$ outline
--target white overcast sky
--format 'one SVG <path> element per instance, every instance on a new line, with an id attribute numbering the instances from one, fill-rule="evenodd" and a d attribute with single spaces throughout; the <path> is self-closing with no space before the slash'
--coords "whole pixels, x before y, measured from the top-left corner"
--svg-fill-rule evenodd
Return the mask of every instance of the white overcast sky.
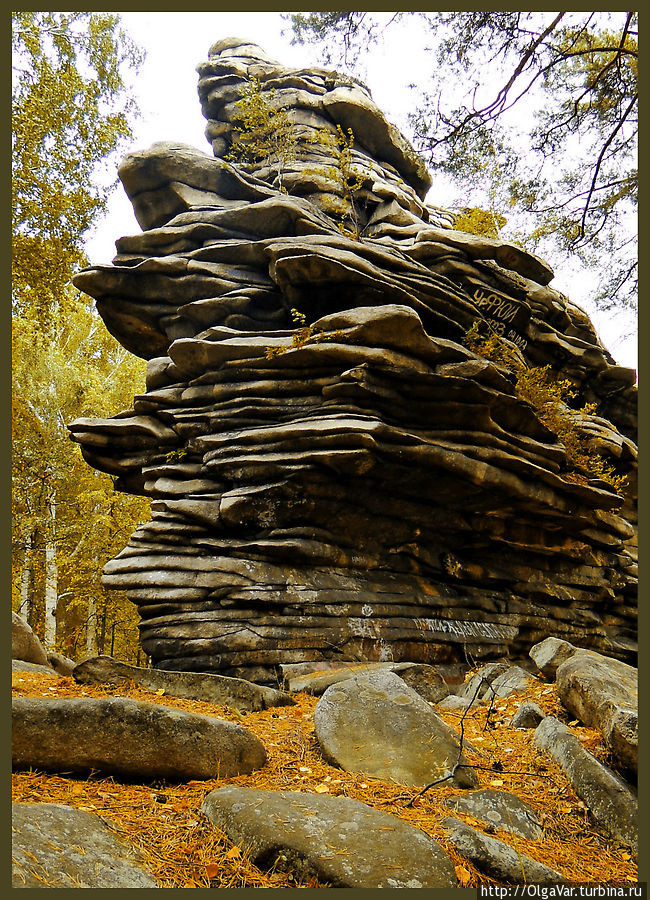
<path id="1" fill-rule="evenodd" d="M 299 67 L 322 64 L 312 46 L 290 46 L 290 25 L 276 12 L 208 13 L 202 12 L 121 12 L 120 16 L 125 29 L 148 54 L 133 87 L 142 113 L 136 125 L 132 149 L 144 149 L 158 141 L 178 141 L 211 152 L 204 134 L 206 122 L 201 113 L 198 97 L 196 66 L 206 58 L 210 46 L 221 38 L 236 36 L 255 42 L 284 65 Z M 408 135 L 406 116 L 412 102 L 407 85 L 426 81 L 432 62 L 417 27 L 410 24 L 392 33 L 387 47 L 378 47 L 366 56 L 364 79 L 372 91 L 373 98 L 386 115 Z M 605 345 L 621 365 L 637 368 L 636 322 L 627 314 L 607 314 L 597 310 L 590 301 L 591 274 L 555 265 L 556 276 L 552 284 L 588 312 Z M 92 263 L 108 263 L 115 254 L 114 241 L 120 236 L 140 231 L 125 193 L 119 186 L 110 198 L 108 216 L 99 222 L 86 243 L 86 251 Z M 452 198 L 434 183 L 426 201 L 444 207 Z"/>

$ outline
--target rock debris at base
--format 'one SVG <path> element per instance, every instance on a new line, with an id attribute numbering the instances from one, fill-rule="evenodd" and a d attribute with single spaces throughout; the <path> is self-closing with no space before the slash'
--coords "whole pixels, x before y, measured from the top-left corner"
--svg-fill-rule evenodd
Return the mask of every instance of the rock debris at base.
<path id="1" fill-rule="evenodd" d="M 215 825 L 221 827 L 233 842 L 251 848 L 253 859 L 264 868 L 279 860 L 297 871 L 313 871 L 324 881 L 336 887 L 361 888 L 437 888 L 458 886 L 454 867 L 447 853 L 427 835 L 397 818 L 349 798 L 285 791 L 266 791 L 230 785 L 213 791 L 205 799 L 202 809 Z"/>
<path id="2" fill-rule="evenodd" d="M 136 850 L 118 837 L 98 815 L 58 804 L 36 803 L 31 804 L 13 803 L 12 808 L 12 888 L 158 888 L 156 881 L 146 870 Z"/>

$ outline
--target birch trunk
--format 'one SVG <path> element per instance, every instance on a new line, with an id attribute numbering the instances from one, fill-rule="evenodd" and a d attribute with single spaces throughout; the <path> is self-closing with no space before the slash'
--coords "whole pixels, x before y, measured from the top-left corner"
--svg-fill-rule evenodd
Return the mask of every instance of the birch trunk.
<path id="1" fill-rule="evenodd" d="M 20 613 L 29 623 L 31 619 L 31 597 L 30 593 L 31 583 L 31 560 L 32 538 L 31 532 L 27 527 L 25 530 L 25 543 L 20 588 Z"/>
<path id="2" fill-rule="evenodd" d="M 87 624 L 86 647 L 86 653 L 89 657 L 93 657 L 97 655 L 97 606 L 95 597 L 92 594 L 88 599 L 88 613 Z"/>
<path id="3" fill-rule="evenodd" d="M 53 495 L 47 502 L 48 525 L 46 534 L 45 555 L 45 612 L 44 641 L 46 649 L 55 649 L 56 635 L 56 615 L 58 599 L 58 572 L 56 554 L 56 501 Z"/>

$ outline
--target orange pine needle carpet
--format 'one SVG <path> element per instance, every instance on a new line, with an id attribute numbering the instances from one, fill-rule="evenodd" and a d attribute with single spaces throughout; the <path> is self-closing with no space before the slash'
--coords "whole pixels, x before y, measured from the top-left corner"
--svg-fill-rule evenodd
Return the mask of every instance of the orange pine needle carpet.
<path id="1" fill-rule="evenodd" d="M 229 783 L 269 790 L 290 790 L 347 796 L 398 817 L 430 835 L 446 849 L 455 865 L 460 887 L 499 883 L 480 873 L 451 847 L 439 822 L 450 814 L 485 831 L 485 827 L 468 815 L 450 811 L 444 801 L 464 792 L 445 782 L 418 796 L 419 790 L 336 769 L 322 760 L 313 731 L 313 711 L 318 699 L 305 694 L 296 694 L 296 706 L 244 713 L 205 702 L 182 700 L 129 683 L 119 686 L 79 685 L 71 678 L 54 678 L 35 673 L 15 672 L 11 675 L 14 696 L 89 697 L 120 696 L 163 704 L 240 723 L 263 741 L 269 757 L 266 767 L 246 776 L 176 784 L 166 781 L 133 782 L 95 772 L 85 776 L 26 771 L 13 772 L 13 800 L 30 803 L 59 803 L 93 812 L 104 818 L 130 843 L 138 847 L 160 887 L 263 888 L 327 888 L 318 878 L 302 879 L 282 867 L 280 858 L 270 870 L 263 871 L 253 864 L 246 847 L 236 846 L 199 811 L 203 799 L 208 792 Z M 637 865 L 628 851 L 602 835 L 557 765 L 532 747 L 533 729 L 516 730 L 508 724 L 523 699 L 535 700 L 545 712 L 569 724 L 587 749 L 608 764 L 612 764 L 598 732 L 573 723 L 557 699 L 553 686 L 540 679 L 525 692 L 468 713 L 463 720 L 464 738 L 474 750 L 467 753 L 470 761 L 478 766 L 479 786 L 513 792 L 536 809 L 544 828 L 544 841 L 531 842 L 499 830 L 492 835 L 521 852 L 559 871 L 570 882 L 622 883 L 638 881 Z M 460 731 L 460 713 L 440 713 L 455 728 Z"/>

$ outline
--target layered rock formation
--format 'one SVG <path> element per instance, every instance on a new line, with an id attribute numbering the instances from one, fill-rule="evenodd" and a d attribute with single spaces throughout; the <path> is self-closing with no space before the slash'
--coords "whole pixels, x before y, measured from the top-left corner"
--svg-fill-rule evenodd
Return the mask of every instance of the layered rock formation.
<path id="1" fill-rule="evenodd" d="M 583 312 L 548 285 L 554 275 L 547 265 L 514 245 L 452 229 L 453 216 L 424 202 L 431 178 L 403 136 L 385 120 L 363 85 L 322 69 L 288 70 L 242 40 L 217 42 L 199 69 L 199 93 L 215 158 L 187 146 L 160 144 L 125 157 L 119 173 L 144 233 L 119 239 L 113 264 L 91 266 L 74 283 L 94 298 L 107 327 L 128 350 L 147 359 L 147 391 L 115 419 L 79 419 L 69 427 L 89 464 L 114 476 L 118 489 L 151 496 L 152 518 L 105 569 L 105 585 L 125 590 L 140 609 L 142 645 L 157 668 L 219 672 L 263 681 L 272 679 L 279 664 L 336 658 L 440 662 L 520 654 L 549 633 L 626 659 L 634 655 L 636 636 L 635 482 L 636 389 L 634 372 L 616 365 Z M 623 499 L 601 480 L 579 485 L 567 477 L 566 449 L 516 393 L 512 376 L 459 343 L 474 322 L 486 318 L 530 366 L 549 365 L 555 376 L 573 382 L 577 403 L 593 402 L 597 412 L 580 420 L 584 432 L 631 485 Z M 286 108 L 296 150 L 285 160 L 271 154 L 247 169 L 224 159 L 237 135 L 238 103 L 252 82 L 272 106 Z"/>

